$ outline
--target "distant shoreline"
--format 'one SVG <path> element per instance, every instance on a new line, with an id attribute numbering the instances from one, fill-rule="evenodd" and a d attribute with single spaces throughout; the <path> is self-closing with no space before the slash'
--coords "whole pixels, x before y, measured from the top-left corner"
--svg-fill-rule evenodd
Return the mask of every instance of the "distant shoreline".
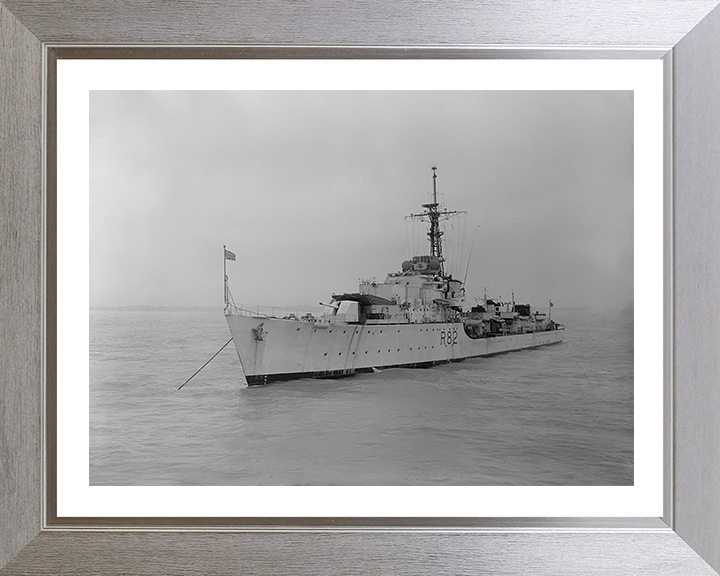
<path id="1" fill-rule="evenodd" d="M 118 306 L 116 307 L 90 307 L 90 311 L 131 311 L 154 312 L 161 312 L 206 311 L 223 311 L 223 306 Z"/>
<path id="2" fill-rule="evenodd" d="M 223 306 L 117 306 L 115 307 L 90 307 L 90 311 L 109 311 L 120 312 L 124 311 L 133 312 L 177 312 L 200 311 L 223 311 Z M 558 311 L 581 311 L 586 310 L 590 311 L 594 310 L 599 311 L 618 311 L 629 312 L 633 311 L 633 307 L 617 308 L 596 308 L 591 306 L 573 307 L 568 307 L 552 306 Z M 279 307 L 284 308 L 310 309 L 310 307 L 302 306 L 288 307 Z M 546 308 L 534 308 L 533 310 L 543 311 Z"/>

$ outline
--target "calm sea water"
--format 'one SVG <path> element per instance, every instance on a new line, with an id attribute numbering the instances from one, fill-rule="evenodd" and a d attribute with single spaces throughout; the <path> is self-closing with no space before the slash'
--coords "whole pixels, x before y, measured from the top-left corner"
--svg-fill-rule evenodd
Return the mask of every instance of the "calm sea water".
<path id="1" fill-rule="evenodd" d="M 566 341 L 557 345 L 422 369 L 394 369 L 333 380 L 301 379 L 248 390 L 232 343 L 180 391 L 176 389 L 231 337 L 221 311 L 145 312 L 91 310 L 90 318 L 90 484 L 95 485 L 631 485 L 633 481 L 633 336 L 632 313 L 555 309 L 552 316 L 567 325 Z"/>

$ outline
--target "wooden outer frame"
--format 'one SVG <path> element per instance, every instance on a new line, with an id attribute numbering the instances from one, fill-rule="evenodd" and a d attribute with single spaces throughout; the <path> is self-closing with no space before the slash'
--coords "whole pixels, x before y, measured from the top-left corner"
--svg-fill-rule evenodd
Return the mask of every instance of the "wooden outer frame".
<path id="1" fill-rule="evenodd" d="M 720 566 L 720 387 L 716 386 L 720 345 L 717 298 L 720 286 L 720 267 L 714 260 L 720 229 L 715 223 L 720 179 L 720 47 L 720 11 L 717 0 L 587 1 L 526 3 L 521 0 L 437 2 L 301 4 L 236 0 L 194 2 L 69 0 L 60 1 L 0 0 L 0 318 L 0 567 L 0 574 L 181 573 L 335 573 L 622 574 L 713 574 Z M 288 521 L 248 524 L 213 521 L 214 526 L 137 519 L 135 527 L 105 519 L 103 525 L 83 529 L 54 518 L 52 501 L 44 508 L 42 425 L 53 435 L 54 422 L 44 419 L 44 319 L 52 317 L 53 281 L 43 282 L 44 269 L 54 270 L 43 240 L 52 238 L 52 194 L 44 207 L 43 69 L 50 44 L 279 45 L 295 57 L 337 57 L 350 45 L 397 47 L 368 49 L 366 56 L 385 55 L 475 57 L 610 56 L 663 57 L 668 74 L 665 237 L 666 261 L 666 499 L 663 520 L 628 519 L 376 520 L 329 519 L 292 526 Z M 47 158 L 53 159 L 52 139 L 48 139 Z M 335 50 L 300 46 L 336 45 Z"/>

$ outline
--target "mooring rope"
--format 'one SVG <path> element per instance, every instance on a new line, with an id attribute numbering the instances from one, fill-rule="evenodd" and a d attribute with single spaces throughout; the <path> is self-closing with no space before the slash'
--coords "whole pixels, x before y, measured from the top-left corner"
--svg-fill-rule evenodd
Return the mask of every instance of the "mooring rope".
<path id="1" fill-rule="evenodd" d="M 177 389 L 179 390 L 193 378 L 223 350 L 232 340 L 232 338 L 230 338 L 212 357 L 187 380 Z"/>

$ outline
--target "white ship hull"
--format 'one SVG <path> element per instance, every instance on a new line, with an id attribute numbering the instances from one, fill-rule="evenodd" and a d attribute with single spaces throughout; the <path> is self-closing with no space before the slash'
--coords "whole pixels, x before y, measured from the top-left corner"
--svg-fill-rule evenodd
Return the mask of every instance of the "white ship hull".
<path id="1" fill-rule="evenodd" d="M 558 343 L 564 339 L 564 329 L 472 339 L 466 334 L 462 323 L 366 324 L 333 324 L 242 315 L 227 313 L 226 318 L 249 386 L 263 384 L 276 380 L 311 377 L 331 377 L 391 367 L 421 367 L 502 353 Z"/>

